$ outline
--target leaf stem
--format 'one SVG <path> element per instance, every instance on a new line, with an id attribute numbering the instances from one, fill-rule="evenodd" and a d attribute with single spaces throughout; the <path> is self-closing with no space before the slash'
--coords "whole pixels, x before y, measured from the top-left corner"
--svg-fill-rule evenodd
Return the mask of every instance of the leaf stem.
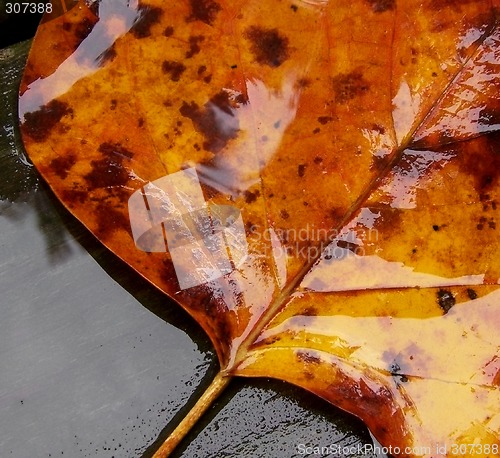
<path id="1" fill-rule="evenodd" d="M 232 377 L 219 372 L 205 391 L 196 403 L 154 454 L 152 458 L 167 458 L 174 450 L 212 404 L 224 390 L 229 383 Z"/>

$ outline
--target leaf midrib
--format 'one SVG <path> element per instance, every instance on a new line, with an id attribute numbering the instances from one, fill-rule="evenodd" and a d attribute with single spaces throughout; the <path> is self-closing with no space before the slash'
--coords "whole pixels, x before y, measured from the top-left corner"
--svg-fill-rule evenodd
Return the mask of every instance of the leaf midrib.
<path id="1" fill-rule="evenodd" d="M 414 138 L 432 116 L 441 103 L 463 73 L 467 65 L 477 54 L 478 50 L 495 28 L 498 22 L 496 17 L 476 42 L 473 52 L 463 62 L 440 93 L 440 95 L 418 122 L 403 139 L 402 143 L 393 150 L 392 155 L 387 164 L 366 187 L 346 212 L 344 216 L 332 230 L 332 234 L 338 234 L 340 230 L 346 226 L 359 211 L 368 199 L 399 162 L 407 149 L 411 147 Z M 252 329 L 242 341 L 234 356 L 225 369 L 221 372 L 229 374 L 236 370 L 245 359 L 251 348 L 263 330 L 277 315 L 290 299 L 293 293 L 298 289 L 304 278 L 313 266 L 321 259 L 324 250 L 335 238 L 320 243 L 319 254 L 304 265 L 291 281 L 285 286 L 278 296 L 268 307 L 255 323 Z M 446 142 L 448 144 L 453 144 L 463 140 Z"/>

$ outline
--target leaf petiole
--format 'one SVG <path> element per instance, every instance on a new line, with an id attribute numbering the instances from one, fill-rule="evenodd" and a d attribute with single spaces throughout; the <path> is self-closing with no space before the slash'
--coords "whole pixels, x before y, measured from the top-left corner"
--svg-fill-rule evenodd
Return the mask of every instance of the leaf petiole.
<path id="1" fill-rule="evenodd" d="M 219 372 L 203 394 L 196 403 L 154 454 L 152 458 L 166 458 L 170 455 L 201 417 L 225 389 L 233 377 Z"/>

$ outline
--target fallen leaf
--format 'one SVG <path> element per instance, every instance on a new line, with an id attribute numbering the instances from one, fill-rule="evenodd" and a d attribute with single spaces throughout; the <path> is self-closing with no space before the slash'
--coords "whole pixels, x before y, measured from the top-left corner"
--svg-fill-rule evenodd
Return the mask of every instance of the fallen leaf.
<path id="1" fill-rule="evenodd" d="M 330 2 L 326 0 L 256 1 L 193 0 L 168 3 L 151 2 L 84 2 L 48 17 L 38 30 L 24 76 L 19 103 L 22 135 L 28 154 L 58 197 L 105 245 L 182 306 L 202 325 L 214 344 L 221 364 L 220 381 L 235 375 L 275 377 L 301 386 L 361 418 L 391 454 L 405 456 L 497 456 L 500 439 L 500 365 L 498 328 L 500 324 L 500 245 L 497 229 L 499 190 L 499 48 L 498 1 L 419 1 L 369 0 Z"/>

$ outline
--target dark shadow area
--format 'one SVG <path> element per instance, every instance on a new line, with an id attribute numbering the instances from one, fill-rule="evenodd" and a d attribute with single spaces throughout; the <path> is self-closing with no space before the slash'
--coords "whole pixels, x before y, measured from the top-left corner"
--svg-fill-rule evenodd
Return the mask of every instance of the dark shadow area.
<path id="1" fill-rule="evenodd" d="M 199 325 L 185 310 L 141 276 L 127 264 L 101 244 L 57 199 L 44 181 L 41 181 L 39 193 L 44 195 L 38 201 L 37 209 L 39 221 L 39 228 L 46 238 L 47 242 L 47 248 L 53 257 L 63 244 L 64 239 L 70 234 L 85 249 L 110 277 L 133 296 L 146 308 L 161 319 L 184 331 L 197 345 L 200 352 L 209 353 L 215 358 L 215 354 L 211 342 Z M 50 220 L 50 228 L 54 226 L 53 221 L 58 220 L 59 229 L 46 234 L 46 226 L 43 222 Z M 52 218 L 47 218 L 48 212 L 52 212 Z"/>
<path id="2" fill-rule="evenodd" d="M 22 2 L 16 1 L 9 2 L 5 0 L 0 0 L 0 48 L 4 48 L 19 42 L 33 37 L 40 21 L 42 17 L 42 13 L 22 13 L 23 9 Z M 14 4 L 20 5 L 19 6 L 21 13 L 14 12 Z M 7 13 L 12 7 L 12 12 Z M 6 7 L 10 2 L 9 9 Z M 43 2 L 35 2 L 39 4 Z"/>
<path id="3" fill-rule="evenodd" d="M 0 187 L 0 201 L 14 201 L 25 198 L 30 193 L 37 188 L 39 178 L 34 168 L 27 157 L 22 145 L 18 122 L 18 92 L 23 71 L 31 44 L 31 42 L 23 42 L 17 44 L 8 50 L 0 50 L 0 130 L 0 170 L 2 174 L 2 183 Z"/>

